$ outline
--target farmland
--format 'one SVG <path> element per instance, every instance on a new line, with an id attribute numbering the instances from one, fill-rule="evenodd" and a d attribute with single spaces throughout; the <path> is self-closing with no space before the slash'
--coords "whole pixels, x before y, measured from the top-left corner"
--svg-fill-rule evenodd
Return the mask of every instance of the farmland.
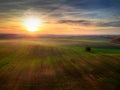
<path id="1" fill-rule="evenodd" d="M 0 90 L 119 90 L 120 82 L 120 45 L 118 45 L 110 43 L 108 39 L 93 39 L 67 38 L 22 38 L 18 39 L 12 39 L 8 40 L 6 39 L 0 40 Z M 93 49 L 90 53 L 85 51 L 85 46 L 89 46 Z"/>

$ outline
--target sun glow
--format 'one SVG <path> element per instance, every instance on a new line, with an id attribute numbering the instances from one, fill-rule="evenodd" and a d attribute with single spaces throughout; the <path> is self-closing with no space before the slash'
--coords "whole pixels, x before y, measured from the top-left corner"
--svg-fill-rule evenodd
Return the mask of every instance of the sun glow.
<path id="1" fill-rule="evenodd" d="M 40 19 L 36 18 L 29 18 L 25 19 L 25 20 L 23 24 L 27 29 L 28 31 L 33 32 L 38 31 L 40 26 L 41 26 L 42 22 Z"/>

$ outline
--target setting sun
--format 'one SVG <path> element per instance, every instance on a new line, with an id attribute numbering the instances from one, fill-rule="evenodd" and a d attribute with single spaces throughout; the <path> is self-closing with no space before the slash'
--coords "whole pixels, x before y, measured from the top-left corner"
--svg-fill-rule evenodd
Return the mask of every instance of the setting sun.
<path id="1" fill-rule="evenodd" d="M 28 31 L 33 32 L 38 31 L 39 27 L 40 25 L 41 27 L 41 20 L 37 18 L 29 18 L 25 19 L 25 21 L 23 23 L 23 24 L 27 29 Z"/>

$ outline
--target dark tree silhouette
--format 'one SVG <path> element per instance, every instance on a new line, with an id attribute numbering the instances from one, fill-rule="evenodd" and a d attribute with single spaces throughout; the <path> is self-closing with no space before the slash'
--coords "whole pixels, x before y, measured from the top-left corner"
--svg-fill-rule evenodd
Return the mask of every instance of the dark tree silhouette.
<path id="1" fill-rule="evenodd" d="M 86 52 L 91 52 L 91 47 L 90 46 L 86 46 L 85 49 Z"/>

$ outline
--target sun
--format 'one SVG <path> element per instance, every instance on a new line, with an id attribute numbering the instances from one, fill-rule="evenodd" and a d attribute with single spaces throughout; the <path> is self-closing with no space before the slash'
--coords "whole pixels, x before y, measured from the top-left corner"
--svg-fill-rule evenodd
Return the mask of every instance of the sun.
<path id="1" fill-rule="evenodd" d="M 24 20 L 23 24 L 29 32 L 34 32 L 38 31 L 40 26 L 41 26 L 42 22 L 40 19 L 36 18 L 31 17 L 33 18 L 28 18 Z"/>

